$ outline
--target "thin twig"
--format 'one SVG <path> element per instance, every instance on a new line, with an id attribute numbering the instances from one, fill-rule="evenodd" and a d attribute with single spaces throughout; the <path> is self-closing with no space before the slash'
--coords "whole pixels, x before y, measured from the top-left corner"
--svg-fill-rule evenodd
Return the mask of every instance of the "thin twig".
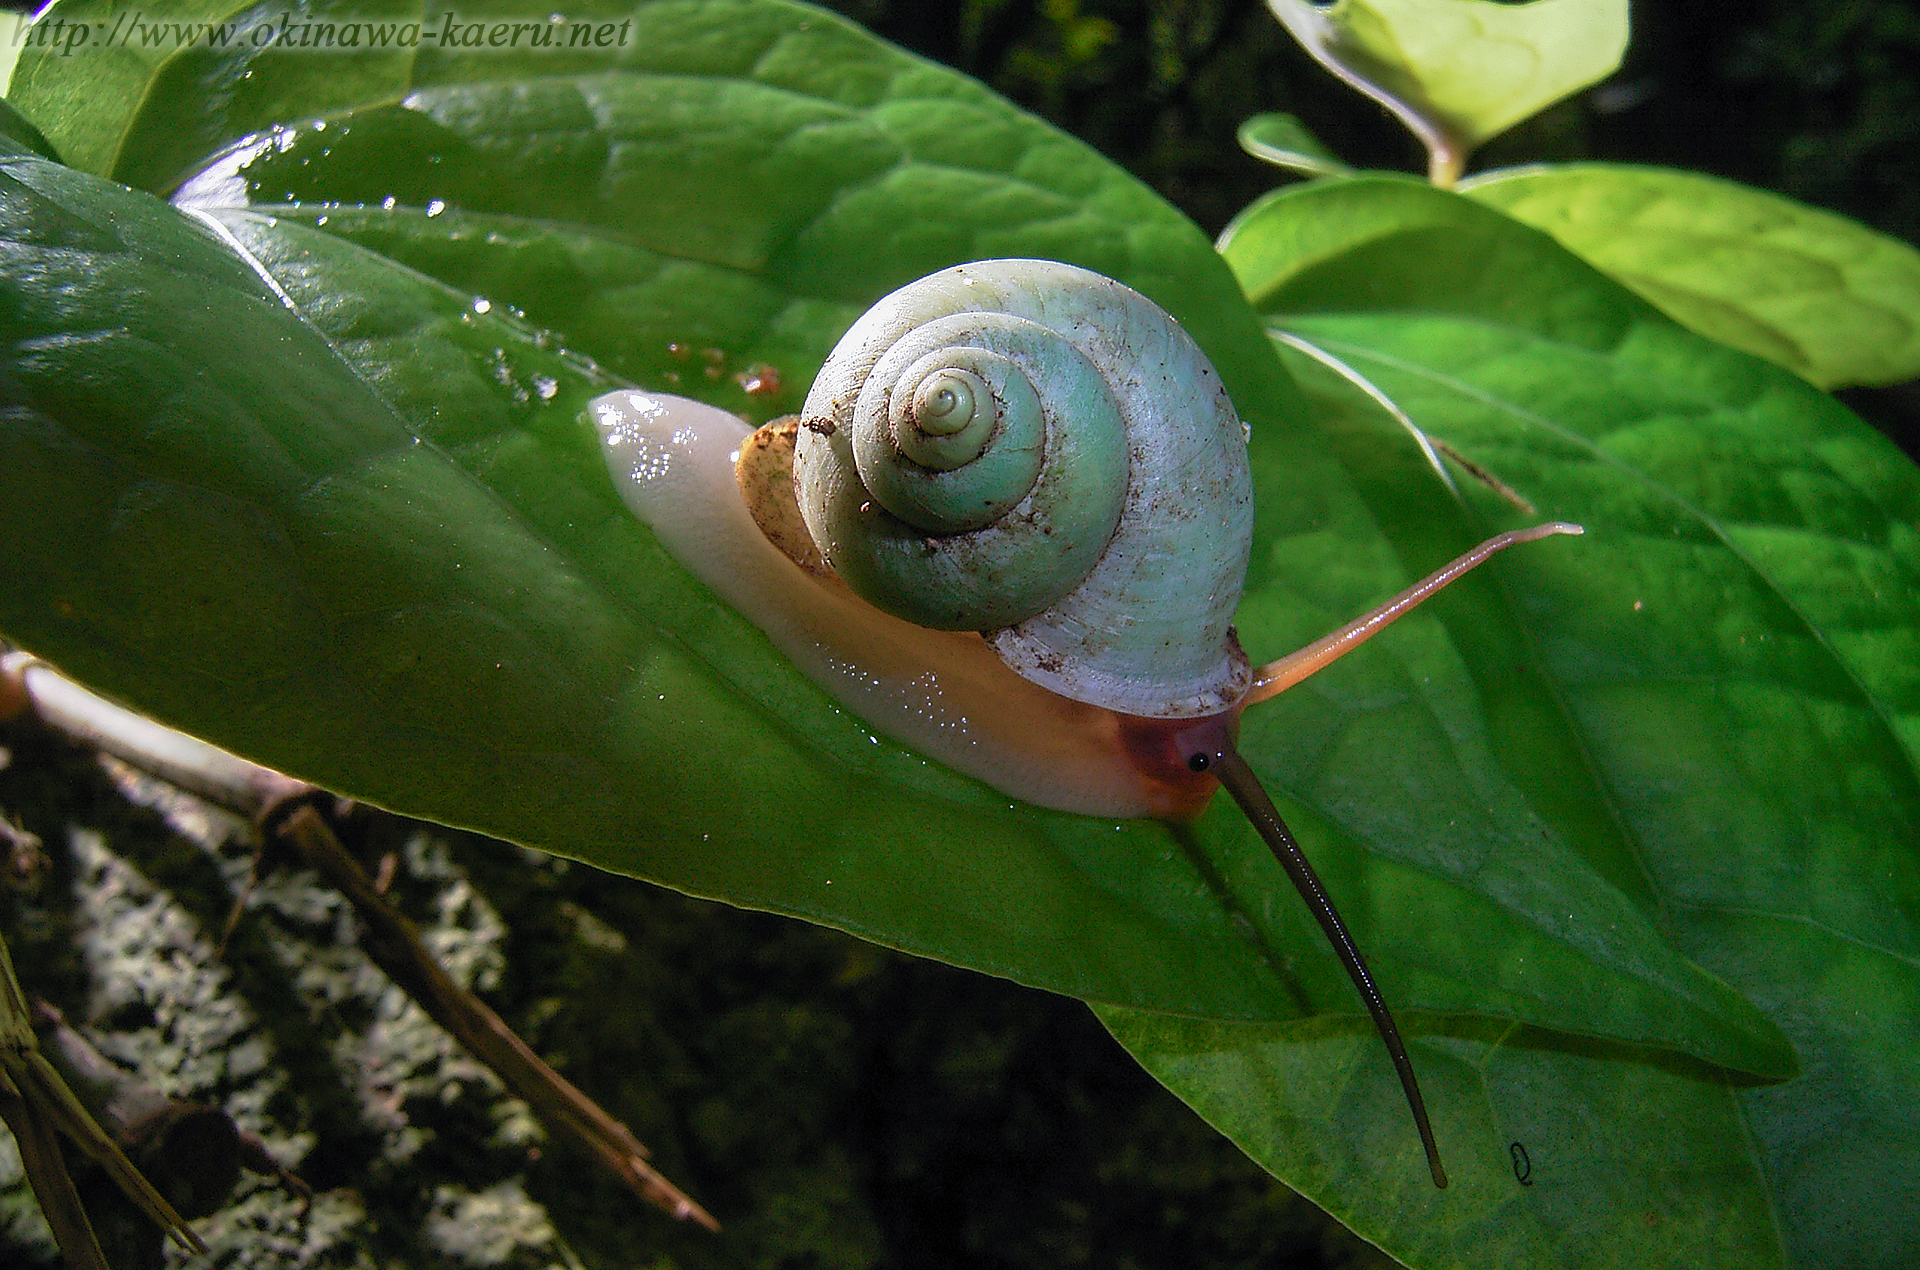
<path id="1" fill-rule="evenodd" d="M 647 1150 L 628 1129 L 540 1059 L 486 1004 L 454 982 L 422 943 L 415 925 L 377 891 L 371 878 L 310 803 L 302 801 L 278 819 L 273 832 L 352 903 L 368 929 L 361 942 L 370 957 L 438 1023 L 498 1074 L 512 1092 L 525 1100 L 544 1123 L 574 1139 L 641 1196 L 675 1216 L 717 1231 L 719 1225 L 710 1215 L 646 1162 Z"/>
<path id="2" fill-rule="evenodd" d="M 0 656 L 0 681 L 13 680 L 43 723 L 138 768 L 241 813 L 293 850 L 352 903 L 366 929 L 361 944 L 371 959 L 439 1024 L 481 1061 L 557 1135 L 574 1141 L 644 1199 L 673 1215 L 717 1232 L 718 1222 L 646 1161 L 649 1153 L 630 1130 L 544 1062 L 482 1000 L 453 981 L 423 943 L 414 924 L 384 897 L 360 863 L 348 852 L 315 804 L 327 796 L 317 787 L 268 769 L 109 703 L 23 653 Z"/>
<path id="3" fill-rule="evenodd" d="M 73 1184 L 58 1142 L 58 1135 L 49 1119 L 8 1082 L 0 1081 L 0 1119 L 12 1132 L 30 1187 L 60 1250 L 74 1270 L 110 1270 Z"/>
<path id="4" fill-rule="evenodd" d="M 0 1117 L 13 1132 L 31 1188 L 54 1233 L 57 1246 L 75 1267 L 108 1269 L 73 1183 L 58 1140 L 62 1135 L 101 1166 L 126 1195 L 186 1251 L 205 1253 L 206 1245 L 91 1116 L 41 1051 L 27 1002 L 19 986 L 4 940 L 0 940 Z"/>

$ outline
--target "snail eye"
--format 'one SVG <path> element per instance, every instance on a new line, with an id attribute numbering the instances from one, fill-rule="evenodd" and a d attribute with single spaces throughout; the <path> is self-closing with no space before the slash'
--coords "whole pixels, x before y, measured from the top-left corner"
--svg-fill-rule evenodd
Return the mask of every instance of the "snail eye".
<path id="1" fill-rule="evenodd" d="M 1192 772 L 1198 773 L 1205 772 L 1210 766 L 1209 756 L 1203 752 L 1196 752 L 1189 757 L 1187 765 Z"/>

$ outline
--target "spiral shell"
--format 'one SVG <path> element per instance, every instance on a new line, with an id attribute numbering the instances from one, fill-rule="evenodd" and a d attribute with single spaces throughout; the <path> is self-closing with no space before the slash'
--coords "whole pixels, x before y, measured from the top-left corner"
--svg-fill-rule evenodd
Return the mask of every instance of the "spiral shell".
<path id="1" fill-rule="evenodd" d="M 1230 628 L 1248 562 L 1252 508 L 1245 433 L 1211 365 L 1190 338 L 1146 297 L 1094 273 L 1054 262 L 1001 259 L 947 269 L 892 293 L 861 318 L 835 348 L 807 397 L 793 468 L 800 512 L 829 566 L 875 606 L 922 626 L 984 632 L 1009 667 L 1056 693 L 1126 714 L 1175 719 L 1220 713 L 1245 696 L 1251 672 Z"/>

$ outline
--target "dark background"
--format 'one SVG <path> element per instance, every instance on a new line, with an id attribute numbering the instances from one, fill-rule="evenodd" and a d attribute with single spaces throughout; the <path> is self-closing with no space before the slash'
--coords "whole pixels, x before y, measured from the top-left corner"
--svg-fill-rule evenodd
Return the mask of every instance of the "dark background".
<path id="1" fill-rule="evenodd" d="M 1847 215 L 1912 243 L 1920 243 L 1920 7 L 1898 0 L 1817 3 L 1813 0 L 1664 0 L 1633 5 L 1633 37 L 1621 72 L 1482 147 L 1469 170 L 1535 161 L 1588 159 L 1673 165 L 1745 182 Z M 1266 110 L 1294 113 L 1339 156 L 1356 166 L 1424 172 L 1426 159 L 1415 141 L 1385 112 L 1324 73 L 1286 34 L 1261 0 L 969 0 L 951 5 L 898 0 L 836 0 L 829 5 L 896 43 L 966 72 L 1090 143 L 1148 183 L 1214 235 L 1242 207 L 1289 177 L 1241 152 L 1233 137 L 1243 119 Z M 1844 391 L 1842 398 L 1915 455 L 1920 453 L 1920 388 Z"/>
<path id="2" fill-rule="evenodd" d="M 1913 242 L 1920 232 L 1920 9 L 1888 0 L 1833 4 L 1794 0 L 1735 5 L 1718 0 L 1664 0 L 1634 6 L 1632 45 L 1619 74 L 1486 146 L 1473 166 L 1582 158 L 1669 164 L 1738 179 L 1847 214 Z M 1417 145 L 1385 113 L 1327 76 L 1292 42 L 1260 0 L 970 0 L 950 5 L 881 0 L 835 0 L 832 7 L 895 42 L 966 72 L 1086 140 L 1157 189 L 1211 232 L 1281 176 L 1239 152 L 1232 138 L 1240 121 L 1263 110 L 1294 112 L 1337 153 L 1357 166 L 1425 170 Z"/>

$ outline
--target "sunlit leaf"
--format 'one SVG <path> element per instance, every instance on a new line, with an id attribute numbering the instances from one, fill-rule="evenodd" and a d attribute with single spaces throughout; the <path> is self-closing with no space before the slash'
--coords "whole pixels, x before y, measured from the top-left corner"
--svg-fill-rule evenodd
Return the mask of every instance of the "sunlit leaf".
<path id="1" fill-rule="evenodd" d="M 1779 1085 L 1594 1041 L 1435 1023 L 1414 1042 L 1444 1148 L 1465 1157 L 1447 1194 L 1421 1190 L 1408 1143 L 1387 1143 L 1376 1071 L 1342 1067 L 1365 1033 L 1318 1020 L 1267 1028 L 1194 1024 L 1106 1010 L 1107 1023 L 1144 1063 L 1271 1168 L 1409 1264 L 1900 1265 L 1916 1253 L 1910 1213 L 1920 1200 L 1920 1117 L 1905 1094 L 1920 1078 L 1920 859 L 1913 850 L 1919 818 L 1920 471 L 1840 406 L 1786 373 L 1684 331 L 1544 238 L 1467 201 L 1409 181 L 1370 179 L 1306 186 L 1258 204 L 1233 229 L 1224 249 L 1275 330 L 1312 343 L 1388 393 L 1435 440 L 1550 514 L 1584 521 L 1586 553 L 1574 568 L 1549 560 L 1518 621 L 1529 633 L 1528 659 L 1467 615 L 1444 615 L 1483 690 L 1498 752 L 1552 822 L 1586 821 L 1588 859 L 1649 899 L 1672 943 L 1758 1003 L 1791 1039 L 1804 1071 Z M 1394 424 L 1344 379 L 1299 356 L 1289 361 L 1327 408 L 1332 440 L 1366 496 L 1397 509 L 1388 537 L 1417 542 L 1421 524 L 1505 519 L 1506 502 L 1455 463 L 1458 498 L 1433 478 L 1422 496 L 1392 471 Z M 1532 1162 L 1528 1178 L 1515 1177 L 1515 1142 Z M 1580 756 L 1578 763 L 1542 763 L 1543 749 Z"/>
<path id="2" fill-rule="evenodd" d="M 1347 174 L 1352 170 L 1317 139 L 1296 116 L 1283 113 L 1264 113 L 1247 119 L 1238 130 L 1237 139 L 1242 149 L 1252 156 L 1303 175 L 1314 176 Z"/>
<path id="3" fill-rule="evenodd" d="M 708 40 L 682 28 L 684 55 L 713 74 L 606 73 L 545 97 L 496 78 L 420 93 L 409 110 L 382 101 L 259 151 L 243 148 L 189 192 L 203 204 L 188 213 L 30 158 L 9 165 L 4 267 L 9 289 L 5 516 L 26 530 L 3 581 L 6 633 L 100 686 L 231 747 L 386 804 L 570 853 L 705 894 L 826 920 L 884 941 L 1083 994 L 1256 1018 L 1300 1008 L 1182 848 L 1160 828 L 1040 814 L 928 765 L 841 711 L 668 558 L 616 501 L 581 405 L 610 383 L 686 372 L 689 390 L 745 407 L 741 384 L 674 359 L 669 344 L 722 348 L 728 369 L 772 360 L 801 384 L 863 301 L 926 267 L 991 249 L 1047 251 L 1069 231 L 1086 261 L 1155 288 L 1214 341 L 1250 412 L 1285 409 L 1290 391 L 1205 238 L 1115 168 L 968 85 L 808 11 L 750 5 L 758 25 L 669 4 L 643 46 L 661 56 L 661 22 L 708 23 Z M 212 208 L 254 160 L 268 176 L 332 180 L 336 200 Z M 630 157 L 608 189 L 567 187 L 555 169 L 618 131 Z M 585 90 L 610 112 L 554 158 L 555 112 Z M 837 56 L 872 110 L 800 91 Z M 760 183 L 822 145 L 834 168 L 803 190 Z M 966 190 L 945 218 L 876 216 Z M 736 144 L 716 167 L 704 148 L 730 129 Z M 979 147 L 970 170 L 943 119 Z M 741 70 L 730 80 L 714 67 L 726 40 Z M 1085 202 L 1038 183 L 1049 165 Z M 889 164 L 895 194 L 864 179 Z M 936 155 L 910 159 L 919 132 Z M 1001 164 L 1040 164 L 1024 181 Z"/>
<path id="4" fill-rule="evenodd" d="M 1857 222 L 1732 182 L 1670 169 L 1618 165 L 1580 164 L 1493 172 L 1466 183 L 1461 191 L 1554 236 L 1561 244 L 1620 281 L 1691 329 L 1794 370 L 1820 387 L 1893 384 L 1920 376 L 1920 251 Z"/>
<path id="5" fill-rule="evenodd" d="M 1309 0 L 1268 0 L 1269 7 L 1307 51 L 1337 76 L 1390 109 L 1429 148 L 1434 178 L 1445 185 L 1458 176 L 1470 150 L 1556 101 L 1611 74 L 1619 64 L 1628 39 L 1628 6 L 1624 0 L 1531 0 L 1527 3 L 1499 3 L 1494 0 L 1340 0 L 1324 5 Z"/>

